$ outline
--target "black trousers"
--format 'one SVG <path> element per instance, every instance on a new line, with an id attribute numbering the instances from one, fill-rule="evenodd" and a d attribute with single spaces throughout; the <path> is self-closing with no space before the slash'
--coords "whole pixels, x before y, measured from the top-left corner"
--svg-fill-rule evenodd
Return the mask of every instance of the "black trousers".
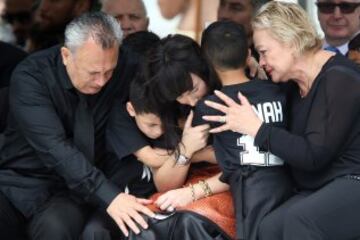
<path id="1" fill-rule="evenodd" d="M 260 240 L 320 240 L 349 240 L 360 239 L 360 181 L 346 177 L 342 177 L 334 180 L 315 192 L 300 192 L 291 198 L 264 218 L 259 228 Z"/>
<path id="2" fill-rule="evenodd" d="M 48 240 L 77 240 L 81 233 L 87 217 L 87 209 L 85 205 L 79 203 L 73 198 L 66 194 L 57 195 L 53 197 L 44 205 L 42 209 L 38 212 L 30 219 L 26 219 L 8 200 L 4 194 L 0 192 L 0 239 L 5 240 L 21 240 L 25 239 Z"/>
<path id="3" fill-rule="evenodd" d="M 290 197 L 293 190 L 292 181 L 284 167 L 266 167 L 244 166 L 232 174 L 229 180 L 230 188 L 233 197 L 235 210 L 236 222 L 236 239 L 247 240 L 258 240 L 258 230 L 261 220 L 270 212 Z"/>

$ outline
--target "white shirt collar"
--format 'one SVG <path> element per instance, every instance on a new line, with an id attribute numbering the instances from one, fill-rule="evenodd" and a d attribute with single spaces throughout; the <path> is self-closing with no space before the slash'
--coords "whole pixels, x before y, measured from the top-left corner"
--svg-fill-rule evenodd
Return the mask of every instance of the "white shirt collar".
<path id="1" fill-rule="evenodd" d="M 336 47 L 343 55 L 347 55 L 346 54 L 348 51 L 348 43 L 350 42 L 346 42 L 345 44 L 338 46 L 333 46 Z M 325 48 L 329 46 L 330 46 L 326 41 L 326 39 L 323 45 L 323 48 Z"/>

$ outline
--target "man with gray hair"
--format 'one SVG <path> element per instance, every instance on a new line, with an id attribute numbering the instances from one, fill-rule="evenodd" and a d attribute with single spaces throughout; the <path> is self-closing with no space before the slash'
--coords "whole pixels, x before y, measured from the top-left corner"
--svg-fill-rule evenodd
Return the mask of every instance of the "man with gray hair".
<path id="1" fill-rule="evenodd" d="M 115 102 L 124 100 L 127 94 L 127 79 L 132 78 L 135 69 L 131 62 L 127 62 L 126 52 L 119 57 L 119 47 L 123 36 L 119 25 L 114 18 L 104 13 L 86 13 L 74 20 L 67 26 L 65 34 L 65 46 L 56 46 L 30 56 L 17 67 L 13 74 L 10 90 L 10 120 L 8 124 L 4 146 L 0 155 L 0 239 L 20 239 L 19 233 L 24 230 L 31 239 L 78 239 L 81 233 L 89 211 L 89 203 L 104 207 L 126 236 L 128 227 L 135 232 L 139 232 L 139 227 L 147 228 L 147 224 L 140 213 L 150 216 L 155 214 L 143 205 L 149 201 L 124 193 L 103 174 L 100 168 L 109 157 L 105 147 L 105 129 L 107 121 L 111 116 L 110 112 Z"/>
<path id="2" fill-rule="evenodd" d="M 102 11 L 111 15 L 117 19 L 120 24 L 125 37 L 127 37 L 129 34 L 141 31 L 148 31 L 149 21 L 145 6 L 142 0 L 102 0 Z"/>

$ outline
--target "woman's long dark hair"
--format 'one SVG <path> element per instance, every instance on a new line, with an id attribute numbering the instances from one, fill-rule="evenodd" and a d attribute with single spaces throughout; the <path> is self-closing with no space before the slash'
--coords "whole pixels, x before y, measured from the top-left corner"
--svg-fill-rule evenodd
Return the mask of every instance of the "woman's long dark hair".
<path id="1" fill-rule="evenodd" d="M 152 48 L 147 52 L 145 60 L 141 64 L 139 72 L 137 74 L 137 80 L 143 81 L 144 94 L 147 100 L 143 103 L 151 107 L 156 111 L 162 122 L 164 129 L 164 139 L 166 143 L 171 149 L 175 151 L 175 154 L 179 153 L 178 145 L 181 141 L 181 137 L 179 129 L 177 125 L 177 119 L 185 115 L 176 99 L 184 93 L 193 89 L 193 83 L 191 78 L 191 74 L 195 74 L 203 80 L 208 88 L 208 92 L 212 91 L 220 86 L 219 82 L 210 80 L 209 75 L 209 70 L 206 62 L 202 55 L 199 45 L 195 41 L 188 37 L 181 35 L 171 35 L 161 40 Z"/>
<path id="2" fill-rule="evenodd" d="M 149 90 L 153 98 L 160 104 L 164 104 L 177 101 L 175 100 L 184 93 L 193 89 L 193 85 L 190 73 L 197 75 L 204 81 L 209 91 L 211 91 L 219 87 L 219 83 L 217 82 L 210 81 L 208 68 L 206 62 L 201 53 L 199 45 L 191 38 L 181 35 L 170 35 L 163 39 L 153 48 L 148 52 L 144 66 L 143 72 L 148 80 Z"/>

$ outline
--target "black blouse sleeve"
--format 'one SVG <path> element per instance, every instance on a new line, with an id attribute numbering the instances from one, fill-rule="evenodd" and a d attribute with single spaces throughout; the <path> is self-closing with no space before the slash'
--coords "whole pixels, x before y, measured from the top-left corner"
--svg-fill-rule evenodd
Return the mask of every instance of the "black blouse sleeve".
<path id="1" fill-rule="evenodd" d="M 359 120 L 360 108 L 360 77 L 359 73 L 353 69 L 343 66 L 334 66 L 327 70 L 320 82 L 315 94 L 311 107 L 304 132 L 301 136 L 292 134 L 285 130 L 263 124 L 256 135 L 255 144 L 266 148 L 274 154 L 285 160 L 289 164 L 294 167 L 302 170 L 315 171 L 329 165 L 330 162 L 340 155 L 347 142 L 349 134 L 355 122 Z"/>

